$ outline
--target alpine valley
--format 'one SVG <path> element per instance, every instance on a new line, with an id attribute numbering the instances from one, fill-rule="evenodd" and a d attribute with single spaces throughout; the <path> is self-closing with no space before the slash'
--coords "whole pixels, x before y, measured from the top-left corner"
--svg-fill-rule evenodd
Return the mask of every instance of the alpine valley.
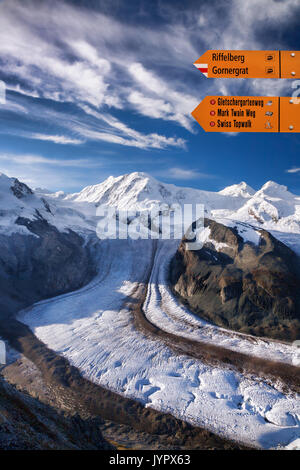
<path id="1" fill-rule="evenodd" d="M 165 184 L 144 173 L 134 173 L 108 179 L 74 194 L 30 188 L 18 179 L 0 175 L 0 335 L 7 345 L 7 364 L 2 366 L 0 377 L 0 448 L 30 447 L 33 435 L 38 436 L 39 448 L 76 448 L 81 441 L 81 448 L 187 449 L 300 448 L 299 353 L 295 345 L 300 333 L 300 196 L 291 193 L 286 187 L 270 181 L 256 191 L 244 182 L 226 188 L 217 193 Z M 185 235 L 180 239 L 158 237 L 99 239 L 99 207 L 141 215 L 158 210 L 158 215 L 169 215 L 174 205 L 204 204 L 204 222 L 200 232 L 201 247 L 194 251 L 187 250 Z M 21 410 L 21 421 L 16 423 L 13 403 Z M 127 216 L 125 226 L 136 222 L 135 216 Z"/>

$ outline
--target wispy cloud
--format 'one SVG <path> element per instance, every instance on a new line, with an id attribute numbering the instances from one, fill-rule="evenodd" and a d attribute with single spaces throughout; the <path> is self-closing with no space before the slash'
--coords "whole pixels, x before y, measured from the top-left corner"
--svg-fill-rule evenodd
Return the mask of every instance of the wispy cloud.
<path id="1" fill-rule="evenodd" d="M 94 160 L 86 159 L 62 159 L 46 157 L 38 155 L 32 155 L 24 154 L 26 155 L 18 154 L 10 154 L 0 153 L 0 164 L 3 162 L 18 163 L 24 165 L 38 165 L 36 164 L 45 165 L 50 165 L 56 167 L 62 167 L 85 168 L 90 168 L 101 167 L 103 164 Z"/>
<path id="2" fill-rule="evenodd" d="M 78 145 L 79 145 L 85 142 L 83 140 L 75 139 L 61 135 L 48 135 L 36 133 L 35 133 L 27 135 L 29 138 L 34 139 L 45 141 L 54 142 L 52 143 L 67 145 L 67 144 Z"/>
<path id="3" fill-rule="evenodd" d="M 112 39 L 111 31 L 115 32 L 114 40 L 122 41 L 127 28 L 114 20 L 99 13 L 73 7 L 62 2 L 34 5 L 30 2 L 26 5 L 16 0 L 0 4 L 0 56 L 5 65 L 2 69 L 9 89 L 23 96 L 48 99 L 60 102 L 71 102 L 79 105 L 84 104 L 94 107 L 102 112 L 103 108 L 122 109 L 127 103 L 128 86 L 120 78 L 121 56 L 116 56 L 106 45 L 106 38 Z M 182 139 L 157 133 L 147 134 L 136 132 L 134 138 L 129 132 L 129 126 L 124 125 L 122 131 L 124 135 L 116 133 L 117 127 L 112 119 L 103 133 L 92 126 L 86 128 L 85 136 L 89 140 L 97 140 L 116 144 L 141 148 L 152 148 L 183 147 L 184 143 Z M 32 134 L 32 137 L 59 143 L 79 144 L 72 138 L 61 139 L 54 135 L 48 138 Z M 170 120 L 178 120 L 173 111 L 170 116 Z M 66 18 L 71 18 L 72 28 L 66 22 Z M 41 33 L 43 26 L 47 33 L 47 37 Z M 97 33 L 90 36 L 92 30 Z M 130 34 L 133 38 L 133 29 Z M 18 80 L 18 85 L 13 84 Z"/>
<path id="4" fill-rule="evenodd" d="M 189 169 L 177 167 L 176 167 L 171 168 L 167 169 L 169 170 L 161 171 L 159 175 L 162 176 L 173 179 L 182 180 L 195 180 L 200 179 L 215 178 L 216 176 L 214 175 L 203 173 L 195 169 Z"/>
<path id="5" fill-rule="evenodd" d="M 192 130 L 192 125 L 190 115 L 191 110 L 198 104 L 196 99 L 192 95 L 181 93 L 173 89 L 168 82 L 158 77 L 152 72 L 148 70 L 140 63 L 133 63 L 128 68 L 129 72 L 143 91 L 148 93 L 148 96 L 137 91 L 130 94 L 128 101 L 142 114 L 152 117 L 175 121 L 188 130 Z M 163 102 L 161 99 L 162 95 L 164 98 Z"/>
<path id="6" fill-rule="evenodd" d="M 99 158 L 98 160 L 90 159 L 64 159 L 48 157 L 35 154 L 26 154 L 0 153 L 0 171 L 9 176 L 18 178 L 32 187 L 44 187 L 54 191 L 63 189 L 73 191 L 85 185 L 90 184 L 91 181 L 101 181 L 108 175 L 103 168 L 103 161 Z"/>
<path id="7" fill-rule="evenodd" d="M 39 104 L 35 110 L 41 120 L 46 106 L 44 99 L 77 105 L 79 109 L 91 109 L 95 111 L 93 120 L 74 118 L 69 111 L 70 124 L 59 111 L 49 124 L 69 128 L 70 134 L 54 131 L 49 136 L 36 130 L 26 130 L 26 135 L 60 144 L 78 145 L 85 139 L 145 149 L 183 148 L 187 139 L 174 135 L 178 130 L 194 132 L 197 127 L 189 113 L 206 94 L 254 94 L 278 95 L 285 92 L 290 84 L 287 80 L 246 80 L 204 80 L 191 64 L 206 49 L 277 49 L 286 47 L 281 36 L 268 35 L 267 30 L 282 27 L 294 19 L 299 11 L 299 0 L 232 0 L 223 5 L 219 2 L 192 2 L 184 11 L 176 9 L 171 2 L 158 2 L 158 13 L 163 21 L 154 25 L 127 21 L 112 15 L 107 7 L 107 15 L 94 8 L 80 7 L 65 1 L 38 2 L 34 1 L 9 0 L 0 3 L 0 53 L 1 73 L 7 84 L 8 89 L 18 94 L 13 104 L 8 100 L 6 110 L 26 113 L 26 108 L 21 98 L 26 96 Z M 151 119 L 166 121 L 177 125 L 170 136 L 165 132 L 147 132 L 128 124 L 125 118 L 117 114 L 120 110 L 134 112 Z M 265 34 L 258 34 L 257 25 L 264 23 Z M 75 137 L 71 132 L 72 128 L 79 134 Z"/>
<path id="8" fill-rule="evenodd" d="M 185 148 L 185 139 L 174 137 L 168 137 L 156 133 L 144 134 L 135 130 L 111 115 L 104 113 L 100 113 L 86 105 L 83 105 L 82 108 L 86 114 L 92 116 L 97 120 L 93 129 L 85 127 L 80 124 L 74 125 L 72 129 L 79 134 L 86 138 L 129 146 L 145 149 L 155 148 L 156 149 L 163 149 L 167 147 L 174 147 Z M 107 128 L 103 131 L 103 122 Z"/>
<path id="9" fill-rule="evenodd" d="M 300 172 L 300 168 L 290 168 L 292 169 L 287 169 L 286 172 L 289 173 L 293 174 L 298 173 Z"/>

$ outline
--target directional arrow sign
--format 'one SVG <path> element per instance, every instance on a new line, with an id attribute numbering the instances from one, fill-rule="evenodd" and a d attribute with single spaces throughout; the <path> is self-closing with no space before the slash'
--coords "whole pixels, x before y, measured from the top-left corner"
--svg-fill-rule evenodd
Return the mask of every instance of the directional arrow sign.
<path id="1" fill-rule="evenodd" d="M 206 77 L 223 78 L 300 78 L 300 51 L 245 51 L 233 50 L 229 51 L 225 50 L 209 50 L 197 60 L 194 64 Z"/>
<path id="2" fill-rule="evenodd" d="M 300 99 L 296 98 L 280 97 L 267 97 L 213 96 L 207 96 L 195 109 L 191 114 L 205 131 L 210 132 L 300 132 Z"/>

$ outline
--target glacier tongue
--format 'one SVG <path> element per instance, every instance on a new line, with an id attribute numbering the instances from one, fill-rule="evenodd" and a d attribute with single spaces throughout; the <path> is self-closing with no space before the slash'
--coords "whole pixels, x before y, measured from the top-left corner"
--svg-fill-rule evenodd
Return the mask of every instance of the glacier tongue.
<path id="1" fill-rule="evenodd" d="M 46 345 L 65 357 L 82 372 L 85 377 L 124 396 L 133 398 L 152 408 L 169 413 L 196 426 L 204 427 L 227 438 L 262 448 L 269 448 L 284 445 L 300 437 L 300 407 L 298 397 L 291 393 L 281 391 L 254 376 L 247 377 L 238 372 L 222 366 L 211 366 L 184 354 L 175 353 L 160 340 L 148 337 L 136 328 L 128 303 L 137 299 L 147 279 L 153 256 L 153 240 L 108 240 L 101 243 L 95 253 L 99 263 L 99 275 L 90 284 L 78 291 L 38 303 L 21 313 L 20 317 Z M 160 317 L 159 323 L 176 334 L 191 336 L 196 340 L 198 327 L 203 327 L 203 322 L 186 313 L 170 293 L 165 280 L 166 262 L 170 252 L 176 250 L 176 244 L 161 240 L 150 280 L 145 308 L 147 313 L 154 322 Z M 261 354 L 275 355 L 280 354 L 275 345 L 258 342 L 257 347 Z M 221 329 L 211 330 L 206 332 L 212 335 L 211 340 L 223 335 Z M 231 347 L 238 347 L 239 338 L 242 343 L 242 335 L 226 339 L 232 342 Z M 184 315 L 195 325 L 194 333 L 188 326 L 188 322 L 182 321 Z M 289 355 L 288 347 L 283 346 L 282 355 Z M 174 319 L 170 316 L 170 312 L 175 312 Z M 251 346 L 255 355 L 255 343 Z"/>

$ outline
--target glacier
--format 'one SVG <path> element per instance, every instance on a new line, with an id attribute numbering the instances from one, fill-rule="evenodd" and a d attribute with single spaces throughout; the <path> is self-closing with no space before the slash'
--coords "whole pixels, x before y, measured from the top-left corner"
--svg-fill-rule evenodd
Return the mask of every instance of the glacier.
<path id="1" fill-rule="evenodd" d="M 300 409 L 299 396 L 291 390 L 283 390 L 280 383 L 271 383 L 253 374 L 243 374 L 225 365 L 212 366 L 185 354 L 176 353 L 161 340 L 150 337 L 135 327 L 132 306 L 146 294 L 143 310 L 145 317 L 162 330 L 182 337 L 214 344 L 250 355 L 280 361 L 288 364 L 292 362 L 294 351 L 291 345 L 232 332 L 210 324 L 198 318 L 181 305 L 169 289 L 167 279 L 168 263 L 178 247 L 179 240 L 98 240 L 95 234 L 97 221 L 96 210 L 99 205 L 104 205 L 135 210 L 149 210 L 159 203 L 171 204 L 198 203 L 205 205 L 206 215 L 230 226 L 236 226 L 241 236 L 255 244 L 259 238 L 259 229 L 264 228 L 300 254 L 300 197 L 289 192 L 286 187 L 269 181 L 257 192 L 244 183 L 215 192 L 179 187 L 162 183 L 143 173 L 133 173 L 115 178 L 111 177 L 102 183 L 86 188 L 75 194 L 53 193 L 42 190 L 27 192 L 16 197 L 11 190 L 16 181 L 3 175 L 0 180 L 0 198 L 1 204 L 0 233 L 21 231 L 24 236 L 31 233 L 23 226 L 16 223 L 17 217 L 26 217 L 32 220 L 41 217 L 61 231 L 73 230 L 82 235 L 91 248 L 99 273 L 88 285 L 77 291 L 39 302 L 19 313 L 19 319 L 30 327 L 37 337 L 49 347 L 65 357 L 87 378 L 95 383 L 161 411 L 168 412 L 196 426 L 204 427 L 229 439 L 265 449 L 287 446 L 300 439 Z"/>

